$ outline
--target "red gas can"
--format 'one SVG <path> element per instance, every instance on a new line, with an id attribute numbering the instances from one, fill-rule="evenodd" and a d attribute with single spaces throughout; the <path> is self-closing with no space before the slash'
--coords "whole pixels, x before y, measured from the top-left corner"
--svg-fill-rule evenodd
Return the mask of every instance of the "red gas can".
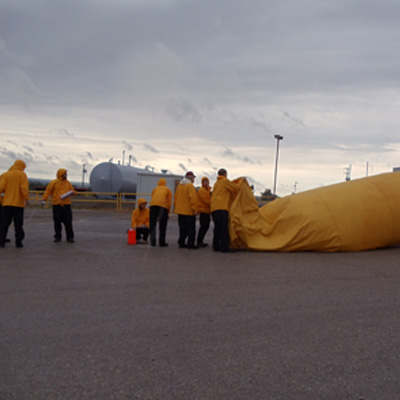
<path id="1" fill-rule="evenodd" d="M 131 229 L 128 230 L 128 244 L 132 245 L 136 244 L 136 230 L 131 228 Z"/>

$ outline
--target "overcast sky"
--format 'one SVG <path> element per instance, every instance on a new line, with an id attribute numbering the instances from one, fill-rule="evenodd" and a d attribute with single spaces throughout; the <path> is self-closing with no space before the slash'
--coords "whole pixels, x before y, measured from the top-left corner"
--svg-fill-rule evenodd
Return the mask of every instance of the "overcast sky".
<path id="1" fill-rule="evenodd" d="M 344 181 L 346 168 L 351 167 L 352 179 L 388 171 L 400 165 L 400 23 L 400 2 L 384 0 L 115 0 L 0 0 L 0 171 L 6 171 L 17 157 L 27 161 L 27 176 L 52 179 L 59 167 L 68 168 L 70 180 L 81 182 L 83 162 L 89 173 L 95 165 L 113 158 L 114 162 L 132 157 L 132 165 L 142 168 L 149 164 L 157 170 L 167 169 L 176 174 L 192 169 L 198 177 L 206 174 L 214 180 L 216 169 L 226 167 L 230 177 L 247 176 L 258 192 L 273 187 L 276 146 L 275 134 L 281 134 L 277 188 L 277 194 L 282 195 Z"/>

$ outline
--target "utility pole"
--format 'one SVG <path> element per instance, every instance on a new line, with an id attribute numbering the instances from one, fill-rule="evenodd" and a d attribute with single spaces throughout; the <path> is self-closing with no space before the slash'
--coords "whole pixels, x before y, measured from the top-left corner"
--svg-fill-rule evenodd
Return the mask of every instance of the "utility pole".
<path id="1" fill-rule="evenodd" d="M 81 186 L 83 189 L 85 180 L 85 175 L 87 172 L 86 168 L 86 164 L 84 163 L 83 162 L 82 171 L 82 184 Z"/>
<path id="2" fill-rule="evenodd" d="M 275 162 L 274 180 L 273 193 L 274 194 L 276 195 L 276 190 L 277 172 L 278 168 L 279 150 L 279 143 L 283 138 L 284 137 L 278 134 L 277 134 L 273 136 L 277 141 L 276 153 Z"/>

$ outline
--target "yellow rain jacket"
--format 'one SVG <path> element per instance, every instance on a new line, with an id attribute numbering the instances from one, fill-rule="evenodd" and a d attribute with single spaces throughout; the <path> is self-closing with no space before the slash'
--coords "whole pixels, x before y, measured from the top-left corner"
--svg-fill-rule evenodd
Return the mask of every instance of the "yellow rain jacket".
<path id="1" fill-rule="evenodd" d="M 197 192 L 198 196 L 198 212 L 201 213 L 210 214 L 211 211 L 210 206 L 210 200 L 211 202 L 210 193 L 210 189 L 206 189 L 205 187 L 201 186 Z M 204 180 L 204 179 L 208 179 L 205 177 L 202 178 L 202 184 Z"/>
<path id="2" fill-rule="evenodd" d="M 243 248 L 262 251 L 321 251 L 326 252 L 349 251 L 359 251 L 386 247 L 400 243 L 400 172 L 392 172 L 332 185 L 307 191 L 277 199 L 260 208 L 247 182 L 243 182 L 240 192 L 231 206 L 229 228 L 231 244 L 234 248 Z"/>
<path id="3" fill-rule="evenodd" d="M 145 205 L 147 202 L 144 198 L 140 198 L 137 203 L 137 208 L 132 212 L 131 223 L 131 228 L 134 229 L 141 226 L 145 225 L 145 226 L 149 227 L 149 210 L 148 208 L 140 209 L 139 206 L 144 203 Z"/>
<path id="4" fill-rule="evenodd" d="M 188 179 L 184 178 L 178 186 L 175 195 L 174 207 L 174 211 L 176 214 L 187 215 L 195 215 L 197 211 L 198 207 L 198 198 L 196 190 L 192 182 Z"/>
<path id="5" fill-rule="evenodd" d="M 66 179 L 63 178 L 63 175 L 68 171 L 65 169 L 59 169 L 57 172 L 57 179 L 50 182 L 47 186 L 45 191 L 43 195 L 43 200 L 47 200 L 51 195 L 52 199 L 52 205 L 59 205 L 63 206 L 64 205 L 71 204 L 71 200 L 70 196 L 63 199 L 60 197 L 70 191 L 73 191 L 73 194 L 76 194 L 71 183 Z"/>
<path id="6" fill-rule="evenodd" d="M 0 205 L 2 205 L 3 200 L 4 196 L 3 193 L 0 193 Z M 0 183 L 2 179 L 5 173 L 2 173 L 0 176 Z"/>
<path id="7" fill-rule="evenodd" d="M 214 185 L 211 197 L 211 212 L 218 210 L 224 210 L 229 211 L 234 198 L 239 191 L 241 187 L 236 183 L 231 181 L 224 176 L 218 176 L 216 181 Z"/>
<path id="8" fill-rule="evenodd" d="M 26 173 L 24 172 L 26 165 L 24 161 L 20 160 L 16 160 L 13 165 L 8 172 L 3 173 L 0 180 L 0 193 L 4 193 L 3 201 L 1 206 L 9 206 L 25 208 L 26 203 L 29 199 L 29 182 Z"/>
<path id="9" fill-rule="evenodd" d="M 152 194 L 150 205 L 151 206 L 157 206 L 161 207 L 166 208 L 169 213 L 171 207 L 172 201 L 172 192 L 166 185 L 166 179 L 162 178 L 160 178 L 158 182 L 158 186 L 157 187 L 153 189 Z"/>

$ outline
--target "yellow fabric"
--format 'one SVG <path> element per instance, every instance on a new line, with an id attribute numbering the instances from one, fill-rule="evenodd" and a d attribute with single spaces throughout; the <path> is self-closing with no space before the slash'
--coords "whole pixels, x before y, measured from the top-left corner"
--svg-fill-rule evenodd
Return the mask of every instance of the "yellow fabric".
<path id="1" fill-rule="evenodd" d="M 148 208 L 140 209 L 140 205 L 142 204 L 146 204 L 147 203 L 145 199 L 141 198 L 138 201 L 138 207 L 132 212 L 131 221 L 131 228 L 133 228 L 140 227 L 144 225 L 148 227 L 149 227 L 149 210 Z"/>
<path id="2" fill-rule="evenodd" d="M 0 193 L 4 193 L 3 201 L 2 202 L 2 206 L 9 206 L 25 208 L 26 203 L 29 199 L 29 184 L 27 176 L 25 172 L 26 165 L 24 161 L 20 160 L 16 160 L 13 165 L 9 170 L 2 175 L 0 182 Z"/>
<path id="3" fill-rule="evenodd" d="M 198 205 L 198 198 L 196 190 L 194 186 L 190 180 L 184 178 L 178 186 L 175 194 L 174 207 L 174 211 L 176 214 L 187 215 L 195 215 L 197 211 Z"/>
<path id="4" fill-rule="evenodd" d="M 157 187 L 153 189 L 152 194 L 150 205 L 151 206 L 157 206 L 161 207 L 166 208 L 169 213 L 171 207 L 172 201 L 172 193 L 170 189 L 166 186 L 166 179 L 164 178 L 160 178 L 158 182 L 158 186 Z"/>
<path id="5" fill-rule="evenodd" d="M 275 200 L 260 209 L 247 182 L 241 183 L 241 190 L 231 206 L 229 227 L 232 247 L 263 251 L 321 251 L 325 252 L 346 251 L 358 251 L 385 247 L 400 243 L 400 173 L 394 172 L 341 183 L 316 189 Z"/>
<path id="6" fill-rule="evenodd" d="M 60 206 L 71 204 L 71 197 L 69 196 L 61 200 L 62 195 L 72 190 L 73 192 L 73 186 L 68 180 L 63 178 L 63 175 L 68 171 L 65 169 L 59 169 L 57 172 L 57 179 L 53 180 L 47 186 L 43 195 L 43 200 L 47 200 L 51 195 L 52 199 L 52 205 L 62 205 Z M 74 190 L 74 194 L 76 193 Z"/>
<path id="7" fill-rule="evenodd" d="M 0 205 L 2 205 L 3 200 L 4 196 L 3 193 L 0 193 Z M 2 179 L 5 173 L 2 173 L 0 176 L 0 183 Z"/>
<path id="8" fill-rule="evenodd" d="M 211 199 L 210 194 L 210 190 L 209 190 L 202 186 L 203 187 L 200 187 L 197 193 L 198 195 L 198 212 L 201 213 L 210 214 L 211 211 L 210 206 Z"/>
<path id="9" fill-rule="evenodd" d="M 211 212 L 218 210 L 224 210 L 229 211 L 233 200 L 236 195 L 240 190 L 240 186 L 236 183 L 231 181 L 224 176 L 218 176 L 216 181 L 214 185 L 211 197 Z"/>

